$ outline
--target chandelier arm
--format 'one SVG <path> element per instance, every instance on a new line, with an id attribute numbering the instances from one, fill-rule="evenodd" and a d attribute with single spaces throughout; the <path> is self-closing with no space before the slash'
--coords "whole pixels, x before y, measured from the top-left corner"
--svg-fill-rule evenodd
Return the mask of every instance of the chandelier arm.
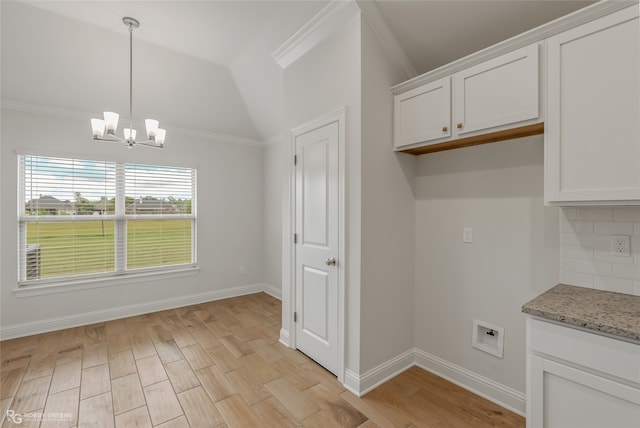
<path id="1" fill-rule="evenodd" d="M 149 147 L 158 148 L 163 148 L 163 146 L 156 144 L 154 140 L 145 140 L 143 141 L 135 141 L 136 146 L 137 145 L 141 145 Z"/>
<path id="2" fill-rule="evenodd" d="M 97 141 L 101 141 L 119 143 L 125 142 L 126 140 L 114 134 L 109 134 L 102 137 L 94 137 L 93 139 Z"/>

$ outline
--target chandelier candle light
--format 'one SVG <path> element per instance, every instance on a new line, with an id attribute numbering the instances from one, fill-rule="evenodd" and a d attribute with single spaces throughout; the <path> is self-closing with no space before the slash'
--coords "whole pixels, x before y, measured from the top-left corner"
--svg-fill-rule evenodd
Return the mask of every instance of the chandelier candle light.
<path id="1" fill-rule="evenodd" d="M 129 104 L 129 128 L 124 128 L 123 132 L 124 138 L 120 138 L 116 133 L 118 123 L 119 115 L 113 112 L 104 112 L 104 119 L 91 119 L 91 123 L 93 134 L 93 139 L 99 141 L 122 142 L 126 144 L 128 148 L 138 145 L 148 146 L 163 149 L 166 131 L 164 129 L 158 128 L 159 122 L 153 119 L 145 119 L 147 139 L 142 141 L 136 140 L 136 131 L 132 126 L 132 37 L 133 29 L 140 26 L 139 21 L 134 18 L 129 17 L 125 17 L 121 20 L 129 28 L 130 44 L 130 66 L 129 75 L 130 79 Z"/>

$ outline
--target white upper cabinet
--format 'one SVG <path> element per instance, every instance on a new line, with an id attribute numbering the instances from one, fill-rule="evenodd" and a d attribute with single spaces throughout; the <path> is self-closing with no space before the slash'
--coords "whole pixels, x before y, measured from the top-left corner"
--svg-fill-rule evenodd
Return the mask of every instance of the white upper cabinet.
<path id="1" fill-rule="evenodd" d="M 395 95 L 394 102 L 394 147 L 398 150 L 432 145 L 449 141 L 512 128 L 541 121 L 539 110 L 539 44 L 536 43 L 481 63 L 449 76 L 428 82 L 418 87 Z"/>
<path id="2" fill-rule="evenodd" d="M 534 44 L 477 65 L 455 74 L 453 78 L 453 101 L 456 132 L 458 136 L 508 125 L 530 120 L 537 120 L 539 116 L 539 44 Z"/>
<path id="3" fill-rule="evenodd" d="M 639 85 L 640 71 L 638 5 L 630 7 L 556 35 L 547 40 L 548 68 L 547 120 L 545 126 L 545 199 L 548 204 L 562 205 L 583 204 L 640 204 L 640 111 L 639 107 L 640 89 Z"/>
<path id="4" fill-rule="evenodd" d="M 423 142 L 429 142 L 451 136 L 451 99 L 450 78 L 446 77 L 439 80 L 432 82 L 398 95 L 394 99 L 394 134 L 395 147 L 401 147 Z"/>

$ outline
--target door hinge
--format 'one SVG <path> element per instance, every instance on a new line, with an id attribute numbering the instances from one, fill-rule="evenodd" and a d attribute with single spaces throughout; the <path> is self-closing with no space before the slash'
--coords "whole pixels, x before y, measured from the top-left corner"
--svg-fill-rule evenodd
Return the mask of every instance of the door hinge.
<path id="1" fill-rule="evenodd" d="M 297 233 L 294 233 L 293 238 L 294 245 L 295 243 L 296 245 L 298 241 L 297 237 Z"/>
<path id="2" fill-rule="evenodd" d="M 297 312 L 294 312 L 294 322 L 297 322 Z"/>
<path id="3" fill-rule="evenodd" d="M 297 155 L 294 155 L 294 163 L 293 161 L 294 165 L 297 165 Z"/>

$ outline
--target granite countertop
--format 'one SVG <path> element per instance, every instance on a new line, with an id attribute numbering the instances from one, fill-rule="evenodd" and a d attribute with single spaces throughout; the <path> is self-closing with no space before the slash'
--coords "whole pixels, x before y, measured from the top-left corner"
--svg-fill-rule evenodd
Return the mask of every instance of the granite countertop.
<path id="1" fill-rule="evenodd" d="M 521 312 L 574 326 L 584 328 L 626 339 L 640 342 L 640 296 L 636 296 L 562 284 L 559 284 L 524 305 Z"/>

